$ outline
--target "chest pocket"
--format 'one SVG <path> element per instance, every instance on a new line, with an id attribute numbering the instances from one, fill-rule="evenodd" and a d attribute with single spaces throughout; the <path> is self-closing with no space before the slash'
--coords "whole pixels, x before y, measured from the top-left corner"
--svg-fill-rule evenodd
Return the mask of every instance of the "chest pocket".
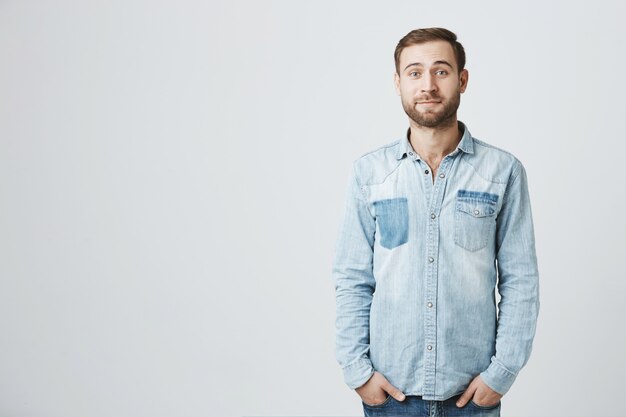
<path id="1" fill-rule="evenodd" d="M 499 195 L 483 192 L 459 190 L 456 200 L 455 211 L 455 227 L 454 238 L 457 245 L 469 251 L 476 251 L 484 248 L 495 233 L 496 219 L 496 206 Z"/>
<path id="2" fill-rule="evenodd" d="M 392 249 L 408 242 L 408 207 L 407 198 L 401 196 L 400 198 L 386 199 L 373 202 L 379 234 L 379 242 L 381 246 L 388 249 Z"/>

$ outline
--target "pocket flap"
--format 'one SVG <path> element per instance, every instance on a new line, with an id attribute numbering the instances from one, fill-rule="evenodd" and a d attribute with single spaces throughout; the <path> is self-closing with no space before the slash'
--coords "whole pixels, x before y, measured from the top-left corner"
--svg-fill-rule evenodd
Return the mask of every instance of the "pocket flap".
<path id="1" fill-rule="evenodd" d="M 482 217 L 491 216 L 495 214 L 495 208 L 493 204 L 489 202 L 474 200 L 456 200 L 456 209 L 460 211 L 464 212 L 475 217 Z"/>

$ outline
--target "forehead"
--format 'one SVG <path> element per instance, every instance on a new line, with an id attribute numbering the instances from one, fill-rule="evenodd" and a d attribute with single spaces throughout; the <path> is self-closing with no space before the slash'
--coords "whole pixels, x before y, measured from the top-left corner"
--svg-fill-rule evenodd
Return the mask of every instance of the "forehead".
<path id="1" fill-rule="evenodd" d="M 456 63 L 454 52 L 451 45 L 447 42 L 442 40 L 437 40 L 408 46 L 402 50 L 399 61 L 399 65 L 401 72 L 408 65 L 414 63 L 420 63 L 425 66 L 429 66 L 434 62 L 440 60 L 444 60 L 452 64 Z"/>

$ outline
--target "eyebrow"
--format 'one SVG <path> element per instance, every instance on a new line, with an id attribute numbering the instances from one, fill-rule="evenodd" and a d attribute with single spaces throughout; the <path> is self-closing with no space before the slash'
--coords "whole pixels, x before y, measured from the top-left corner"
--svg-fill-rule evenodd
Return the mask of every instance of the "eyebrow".
<path id="1" fill-rule="evenodd" d="M 444 60 L 438 60 L 433 63 L 433 66 L 441 64 L 449 66 L 452 69 L 454 69 L 452 65 L 448 62 Z M 423 66 L 423 64 L 418 62 L 416 63 L 412 63 L 406 66 L 404 70 L 405 71 L 407 69 L 412 66 Z"/>

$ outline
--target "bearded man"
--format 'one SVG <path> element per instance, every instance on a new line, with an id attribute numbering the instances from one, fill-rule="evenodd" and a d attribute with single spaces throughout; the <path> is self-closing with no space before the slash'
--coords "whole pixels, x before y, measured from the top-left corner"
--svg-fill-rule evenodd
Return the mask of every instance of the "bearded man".
<path id="1" fill-rule="evenodd" d="M 366 416 L 500 416 L 501 400 L 530 356 L 539 309 L 539 285 L 532 216 L 525 168 L 515 156 L 472 136 L 464 123 L 457 120 L 457 110 L 468 83 L 464 49 L 454 33 L 440 27 L 413 30 L 400 40 L 395 50 L 394 84 L 410 123 L 405 136 L 371 151 L 353 161 L 342 223 L 339 231 L 333 268 L 336 297 L 336 355 L 347 385 L 358 393 Z M 496 288 L 501 298 L 496 307 Z"/>

